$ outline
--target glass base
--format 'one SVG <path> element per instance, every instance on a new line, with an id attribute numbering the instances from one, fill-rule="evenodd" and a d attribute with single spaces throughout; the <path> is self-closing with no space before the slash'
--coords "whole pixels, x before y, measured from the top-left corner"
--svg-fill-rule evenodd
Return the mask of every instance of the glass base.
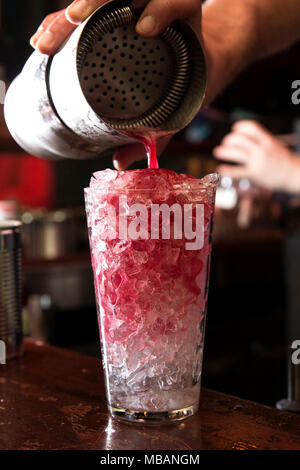
<path id="1" fill-rule="evenodd" d="M 183 420 L 189 417 L 194 415 L 198 410 L 199 406 L 198 405 L 194 405 L 176 410 L 162 412 L 158 412 L 136 411 L 127 409 L 117 408 L 108 405 L 108 409 L 112 417 L 129 423 L 154 424 L 165 424 L 169 423 Z"/>

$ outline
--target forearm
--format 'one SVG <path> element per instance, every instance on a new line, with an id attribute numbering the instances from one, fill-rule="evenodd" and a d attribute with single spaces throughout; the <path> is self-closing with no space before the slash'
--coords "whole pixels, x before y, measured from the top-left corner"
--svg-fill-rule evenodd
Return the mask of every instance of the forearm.
<path id="1" fill-rule="evenodd" d="M 286 184 L 284 189 L 289 193 L 294 194 L 300 195 L 300 160 L 299 156 L 295 154 L 294 157 L 292 168 L 286 180 Z"/>
<path id="2" fill-rule="evenodd" d="M 268 56 L 285 49 L 300 39 L 300 4 L 299 0 L 248 0 L 252 4 L 257 28 L 257 37 L 255 55 L 254 59 L 257 59 Z"/>
<path id="3" fill-rule="evenodd" d="M 208 0 L 203 7 L 202 29 L 205 47 L 207 51 L 209 64 L 213 69 L 214 79 L 218 78 L 215 89 L 211 92 L 213 96 L 208 96 L 208 102 L 223 88 L 239 74 L 243 69 L 256 60 L 270 55 L 284 49 L 300 39 L 300 0 Z M 193 25 L 199 31 L 198 26 Z"/>

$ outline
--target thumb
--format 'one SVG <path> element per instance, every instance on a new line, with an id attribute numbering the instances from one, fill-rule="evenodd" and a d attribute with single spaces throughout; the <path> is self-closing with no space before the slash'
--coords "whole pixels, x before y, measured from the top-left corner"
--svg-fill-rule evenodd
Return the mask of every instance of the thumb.
<path id="1" fill-rule="evenodd" d="M 187 18 L 191 17 L 197 13 L 201 14 L 202 0 L 151 0 L 145 9 L 137 25 L 137 33 L 146 37 L 152 37 L 160 33 L 170 24 L 176 19 Z"/>
<path id="2" fill-rule="evenodd" d="M 144 160 L 146 157 L 146 152 L 144 146 L 141 144 L 131 144 L 133 145 L 128 145 L 120 148 L 116 151 L 113 157 L 113 164 L 115 168 L 120 171 L 127 169 L 130 165 L 137 161 Z"/>

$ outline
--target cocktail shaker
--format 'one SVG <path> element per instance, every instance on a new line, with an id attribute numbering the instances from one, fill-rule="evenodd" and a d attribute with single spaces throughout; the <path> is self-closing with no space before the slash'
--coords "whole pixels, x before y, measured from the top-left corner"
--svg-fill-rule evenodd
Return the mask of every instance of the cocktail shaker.
<path id="1" fill-rule="evenodd" d="M 206 69 L 205 58 L 200 42 L 190 25 L 184 21 L 176 21 L 168 27 L 156 38 L 143 38 L 138 35 L 135 28 L 138 17 L 129 0 L 113 0 L 101 7 L 72 33 L 60 50 L 52 58 L 34 51 L 22 72 L 11 85 L 7 93 L 5 103 L 5 117 L 10 132 L 24 150 L 34 155 L 53 159 L 64 158 L 84 159 L 98 156 L 109 150 L 135 142 L 135 134 L 150 133 L 160 136 L 177 132 L 183 128 L 195 117 L 204 100 L 206 85 Z"/>
<path id="2" fill-rule="evenodd" d="M 22 279 L 21 256 L 21 223 L 16 221 L 0 221 L 0 339 L 2 348 L 4 344 L 6 355 L 6 359 L 9 359 L 20 356 L 22 352 Z"/>

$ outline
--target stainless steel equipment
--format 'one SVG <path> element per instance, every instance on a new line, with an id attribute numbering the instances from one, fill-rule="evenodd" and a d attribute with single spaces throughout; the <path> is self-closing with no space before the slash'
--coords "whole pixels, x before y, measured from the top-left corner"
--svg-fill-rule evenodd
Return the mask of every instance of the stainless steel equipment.
<path id="1" fill-rule="evenodd" d="M 203 103 L 206 86 L 206 69 L 204 53 L 196 35 L 187 22 L 179 21 L 172 24 L 158 37 L 145 39 L 136 34 L 135 27 L 138 18 L 129 0 L 114 0 L 101 7 L 73 33 L 59 52 L 50 58 L 37 52 L 33 53 L 21 73 L 12 84 L 6 95 L 5 114 L 7 124 L 16 141 L 29 153 L 48 158 L 86 158 L 98 156 L 107 150 L 136 142 L 134 135 L 142 133 L 153 133 L 157 136 L 174 133 L 183 128 L 193 119 Z"/>
<path id="2" fill-rule="evenodd" d="M 22 290 L 21 247 L 21 223 L 16 221 L 0 221 L 0 340 L 5 344 L 6 352 L 6 358 L 8 359 L 19 356 L 22 352 Z"/>
<path id="3" fill-rule="evenodd" d="M 45 294 L 46 295 L 30 295 L 28 299 L 27 308 L 27 317 L 28 315 L 27 323 L 27 327 L 29 336 L 37 341 L 40 341 L 44 343 L 51 343 L 54 337 L 55 317 L 51 309 L 52 305 L 51 299 L 49 295 Z"/>
<path id="4" fill-rule="evenodd" d="M 23 225 L 22 230 L 23 248 L 26 259 L 37 259 L 52 260 L 75 254 L 83 248 L 88 249 L 88 241 L 85 212 L 83 208 L 70 208 L 68 209 L 61 209 L 49 212 L 44 210 L 29 210 L 22 213 L 21 218 Z"/>
<path id="5" fill-rule="evenodd" d="M 41 261 L 25 264 L 24 270 L 25 286 L 27 294 L 27 303 L 24 316 L 27 334 L 37 340 L 52 344 L 63 346 L 70 344 L 89 342 L 91 336 L 97 338 L 98 331 L 95 313 L 95 302 L 93 282 L 93 275 L 89 256 L 82 257 L 60 261 Z"/>
<path id="6" fill-rule="evenodd" d="M 78 309 L 84 309 L 94 306 L 94 290 L 92 272 L 90 260 L 88 257 L 71 260 L 65 260 L 64 264 L 63 262 L 52 263 L 46 262 L 42 264 L 39 263 L 27 265 L 25 270 L 26 280 L 26 288 L 29 293 L 35 295 L 48 295 L 51 300 L 52 307 L 61 311 L 68 311 Z"/>

